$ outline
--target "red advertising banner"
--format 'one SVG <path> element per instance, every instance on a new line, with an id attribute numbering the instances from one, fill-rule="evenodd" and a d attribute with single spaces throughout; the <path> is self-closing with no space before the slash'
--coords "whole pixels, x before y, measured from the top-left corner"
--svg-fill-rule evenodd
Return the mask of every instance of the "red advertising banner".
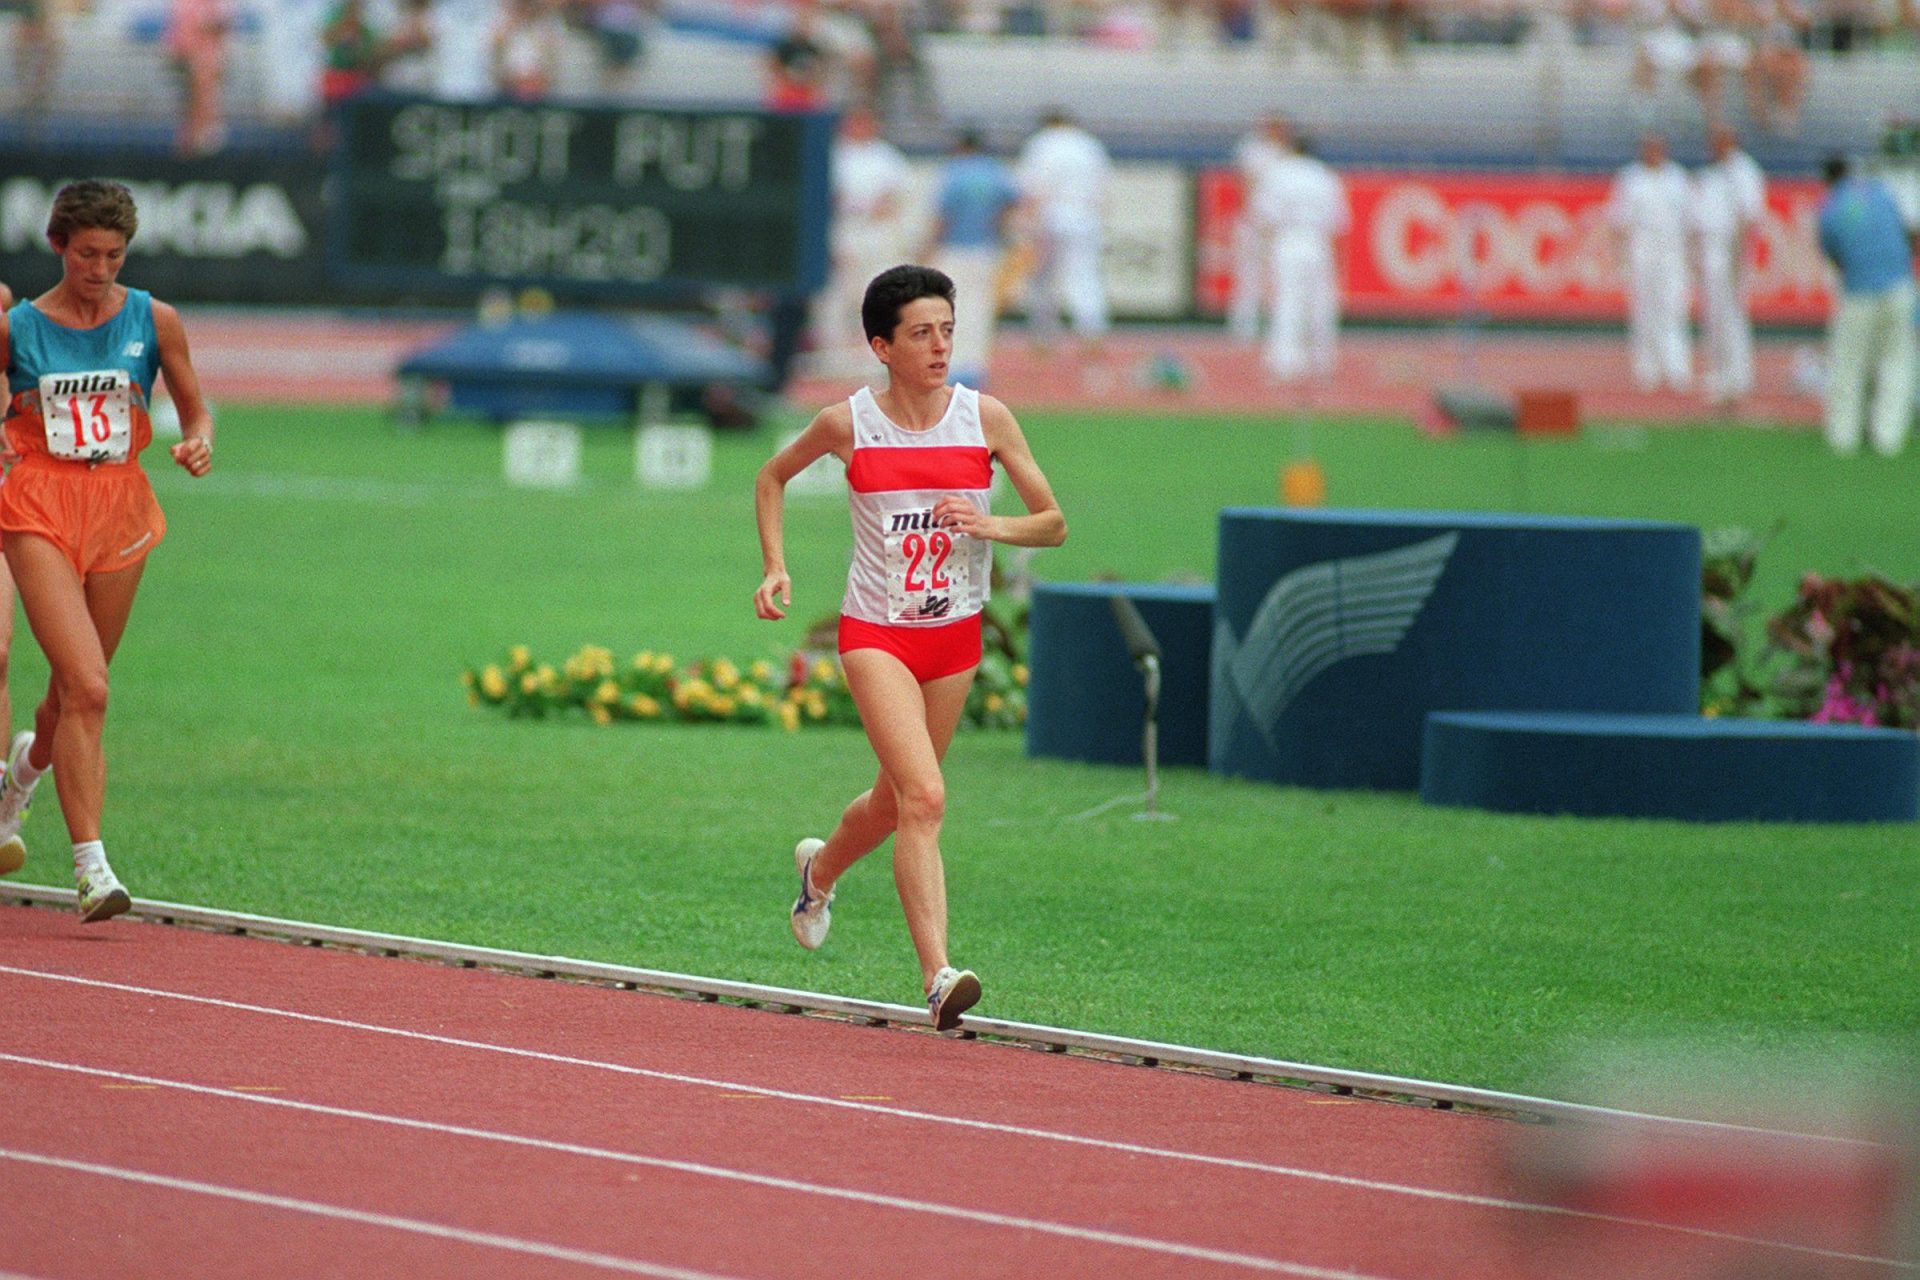
<path id="1" fill-rule="evenodd" d="M 1610 177 L 1356 171 L 1343 173 L 1354 222 L 1341 247 L 1342 306 L 1347 315 L 1440 319 L 1472 314 L 1508 319 L 1615 320 L 1625 317 L 1618 247 L 1605 213 Z M 1763 323 L 1820 323 L 1828 314 L 1825 273 L 1814 230 L 1821 186 L 1814 180 L 1769 181 L 1767 213 L 1746 247 L 1752 316 Z M 1204 316 L 1224 313 L 1236 270 L 1234 232 L 1244 194 L 1237 170 L 1215 169 L 1199 173 L 1196 206 L 1196 307 Z"/>

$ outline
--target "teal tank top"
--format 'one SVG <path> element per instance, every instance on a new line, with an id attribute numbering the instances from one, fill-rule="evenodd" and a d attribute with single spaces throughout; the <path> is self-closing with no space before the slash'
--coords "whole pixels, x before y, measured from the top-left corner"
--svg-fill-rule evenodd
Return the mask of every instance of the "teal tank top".
<path id="1" fill-rule="evenodd" d="M 20 301 L 7 312 L 9 331 L 8 391 L 10 400 L 26 391 L 37 390 L 41 376 L 48 373 L 124 369 L 137 389 L 137 401 L 143 405 L 150 399 L 159 365 L 158 341 L 153 321 L 152 300 L 149 292 L 130 288 L 120 312 L 101 325 L 79 331 L 53 323 L 30 301 Z"/>

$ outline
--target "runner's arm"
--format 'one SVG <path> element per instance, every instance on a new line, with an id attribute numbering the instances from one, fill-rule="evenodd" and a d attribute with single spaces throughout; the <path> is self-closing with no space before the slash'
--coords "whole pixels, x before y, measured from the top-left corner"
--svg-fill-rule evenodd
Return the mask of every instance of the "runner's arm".
<path id="1" fill-rule="evenodd" d="M 169 304 L 154 301 L 153 314 L 162 370 L 169 394 L 179 414 L 182 439 L 171 447 L 170 452 L 176 462 L 195 477 L 205 476 L 210 468 L 212 455 L 213 419 L 203 399 L 196 372 L 192 366 L 184 325 L 177 310 Z"/>
<path id="2" fill-rule="evenodd" d="M 755 485 L 755 513 L 763 557 L 763 580 L 754 593 L 755 615 L 766 620 L 779 620 L 785 616 L 784 606 L 791 605 L 791 583 L 784 560 L 783 537 L 784 490 L 787 483 L 808 466 L 829 453 L 846 461 L 851 453 L 853 438 L 850 406 L 842 402 L 822 410 L 797 438 L 774 455 L 759 471 Z"/>
<path id="3" fill-rule="evenodd" d="M 965 499 L 949 493 L 934 504 L 934 519 L 957 533 L 1018 546 L 1048 547 L 1061 545 L 1067 537 L 1067 525 L 1047 479 L 1037 463 L 1012 412 L 994 396 L 980 396 L 982 426 L 989 449 L 998 460 L 1028 510 L 1021 516 L 986 516 Z"/>

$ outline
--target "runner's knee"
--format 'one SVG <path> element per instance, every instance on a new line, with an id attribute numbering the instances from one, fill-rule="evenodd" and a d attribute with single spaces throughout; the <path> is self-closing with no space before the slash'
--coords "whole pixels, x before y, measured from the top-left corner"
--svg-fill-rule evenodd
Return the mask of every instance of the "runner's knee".
<path id="1" fill-rule="evenodd" d="M 57 674 L 49 701 L 55 714 L 80 716 L 104 716 L 108 700 L 108 677 L 105 668 L 101 666 Z"/>
<path id="2" fill-rule="evenodd" d="M 944 819 L 945 793 L 943 780 L 936 777 L 927 780 L 899 784 L 896 789 L 899 826 L 936 826 Z"/>

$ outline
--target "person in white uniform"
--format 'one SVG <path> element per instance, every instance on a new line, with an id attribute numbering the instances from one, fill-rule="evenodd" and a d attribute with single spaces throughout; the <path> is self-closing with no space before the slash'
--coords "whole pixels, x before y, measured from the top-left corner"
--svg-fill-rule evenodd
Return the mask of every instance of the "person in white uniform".
<path id="1" fill-rule="evenodd" d="M 1688 286 L 1687 240 L 1691 218 L 1692 186 L 1684 170 L 1670 159 L 1664 137 L 1652 132 L 1642 138 L 1639 160 L 1619 171 L 1608 199 L 1607 216 L 1617 234 L 1622 253 L 1633 380 L 1642 390 L 1685 389 L 1691 381 L 1691 351 L 1687 326 Z"/>
<path id="2" fill-rule="evenodd" d="M 1046 345 L 1058 334 L 1063 307 L 1090 365 L 1099 364 L 1110 319 L 1101 262 L 1106 207 L 1111 179 L 1111 163 L 1105 146 L 1063 110 L 1053 110 L 1024 145 L 1016 163 L 1016 179 L 1029 208 L 1036 263 L 1029 284 L 1029 313 L 1037 338 Z"/>
<path id="3" fill-rule="evenodd" d="M 869 280 L 907 255 L 906 214 L 913 174 L 903 153 L 881 135 L 877 118 L 870 108 L 857 104 L 845 110 L 830 157 L 830 184 L 832 200 L 831 265 L 828 283 L 814 312 L 814 329 L 822 372 L 835 373 L 865 368 L 865 346 L 857 326 L 861 300 Z"/>
<path id="4" fill-rule="evenodd" d="M 1711 161 L 1694 175 L 1693 227 L 1697 237 L 1702 333 L 1702 392 L 1715 405 L 1730 404 L 1752 391 L 1754 379 L 1751 325 L 1745 295 L 1746 253 L 1749 237 L 1765 213 L 1765 178 L 1758 164 L 1741 148 L 1734 132 L 1724 125 L 1710 133 Z"/>
<path id="5" fill-rule="evenodd" d="M 1253 199 L 1256 216 L 1270 229 L 1273 314 L 1262 360 L 1269 374 L 1281 381 L 1331 373 L 1335 364 L 1339 315 L 1338 240 L 1350 227 L 1351 215 L 1345 188 L 1331 167 L 1309 153 L 1305 142 L 1296 138 L 1287 153 L 1266 167 Z"/>
<path id="6" fill-rule="evenodd" d="M 1229 334 L 1237 340 L 1251 344 L 1257 340 L 1263 311 L 1271 305 L 1272 229 L 1258 217 L 1253 198 L 1268 167 L 1293 153 L 1291 127 L 1283 117 L 1268 113 L 1237 143 L 1233 159 L 1242 183 L 1242 209 L 1234 225 L 1231 288 L 1227 316 Z"/>

